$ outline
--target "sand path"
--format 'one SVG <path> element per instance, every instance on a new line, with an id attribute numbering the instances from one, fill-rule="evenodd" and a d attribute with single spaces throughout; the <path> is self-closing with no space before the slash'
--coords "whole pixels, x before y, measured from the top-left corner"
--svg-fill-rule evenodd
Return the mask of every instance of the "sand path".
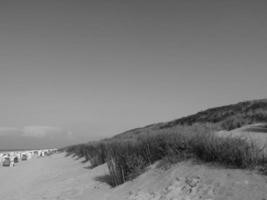
<path id="1" fill-rule="evenodd" d="M 107 194 L 109 194 L 110 187 L 106 184 L 95 181 L 94 178 L 99 175 L 103 175 L 108 172 L 104 165 L 89 171 L 87 167 L 89 163 L 81 163 L 82 160 L 75 160 L 74 158 L 66 157 L 62 154 L 57 154 L 50 157 L 33 159 L 25 162 L 21 162 L 13 168 L 9 167 L 0 167 L 0 200 L 55 200 L 68 200 L 77 199 L 81 200 L 85 199 L 89 200 L 104 199 Z"/>

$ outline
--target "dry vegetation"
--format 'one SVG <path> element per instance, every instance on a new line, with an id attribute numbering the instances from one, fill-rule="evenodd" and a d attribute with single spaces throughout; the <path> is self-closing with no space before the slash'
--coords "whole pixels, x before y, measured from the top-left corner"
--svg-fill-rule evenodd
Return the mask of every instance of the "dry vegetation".
<path id="1" fill-rule="evenodd" d="M 267 100 L 246 102 L 228 106 L 212 109 L 184 118 L 170 122 L 153 125 L 147 127 L 126 132 L 110 139 L 90 143 L 71 146 L 64 149 L 68 155 L 74 155 L 80 157 L 84 157 L 86 161 L 90 161 L 92 167 L 100 165 L 106 162 L 108 166 L 112 185 L 115 186 L 123 183 L 135 177 L 139 174 L 148 166 L 156 161 L 162 159 L 169 162 L 176 162 L 187 159 L 197 159 L 206 162 L 214 162 L 226 166 L 241 168 L 254 168 L 260 166 L 264 172 L 267 161 L 261 150 L 251 142 L 241 138 L 225 137 L 215 136 L 214 132 L 222 129 L 227 130 L 239 127 L 246 124 L 257 122 L 266 122 L 267 116 Z"/>

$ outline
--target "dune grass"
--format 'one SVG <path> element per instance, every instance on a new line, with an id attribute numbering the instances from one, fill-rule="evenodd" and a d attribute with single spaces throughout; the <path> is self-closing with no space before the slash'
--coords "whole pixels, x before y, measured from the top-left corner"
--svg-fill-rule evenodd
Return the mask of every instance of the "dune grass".
<path id="1" fill-rule="evenodd" d="M 66 148 L 67 153 L 75 155 L 79 157 L 83 157 L 91 163 L 92 167 L 100 165 L 106 162 L 110 173 L 111 185 L 116 186 L 134 178 L 141 173 L 142 173 L 145 168 L 156 161 L 162 159 L 169 162 L 178 162 L 182 160 L 194 158 L 206 162 L 214 162 L 226 166 L 241 168 L 252 168 L 258 166 L 265 166 L 267 161 L 260 149 L 252 143 L 242 138 L 226 137 L 221 137 L 217 136 L 213 133 L 217 128 L 202 124 L 201 125 L 183 126 L 169 128 L 156 131 L 150 134 L 142 134 L 130 139 L 113 139 L 85 144 L 77 145 Z"/>
<path id="2" fill-rule="evenodd" d="M 199 112 L 195 114 L 178 119 L 162 124 L 160 128 L 168 128 L 173 127 L 179 125 L 192 125 L 196 123 L 210 123 L 217 124 L 224 130 L 231 130 L 242 127 L 242 126 L 254 123 L 261 122 L 265 123 L 267 120 L 267 99 L 263 99 L 261 100 L 257 100 L 241 102 L 240 103 L 224 106 L 213 108 L 203 111 Z"/>

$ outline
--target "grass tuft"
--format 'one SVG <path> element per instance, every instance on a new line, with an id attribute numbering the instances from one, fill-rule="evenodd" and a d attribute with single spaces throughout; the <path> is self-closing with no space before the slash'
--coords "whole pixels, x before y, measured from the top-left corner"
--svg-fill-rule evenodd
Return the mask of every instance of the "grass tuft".
<path id="1" fill-rule="evenodd" d="M 206 162 L 215 162 L 222 165 L 240 168 L 252 168 L 258 166 L 266 166 L 266 159 L 263 154 L 262 150 L 252 143 L 243 138 L 227 137 L 220 137 L 212 133 L 217 129 L 208 125 L 198 124 L 192 126 L 171 128 L 154 131 L 153 134 L 149 134 L 139 135 L 134 138 L 128 139 L 113 139 L 85 144 L 78 145 L 67 147 L 65 150 L 68 155 L 74 155 L 79 158 L 83 157 L 90 162 L 93 168 L 106 162 L 110 173 L 109 184 L 113 186 L 119 185 L 134 178 L 144 171 L 146 167 L 158 160 L 160 160 L 173 163 L 188 159 L 194 158 Z"/>

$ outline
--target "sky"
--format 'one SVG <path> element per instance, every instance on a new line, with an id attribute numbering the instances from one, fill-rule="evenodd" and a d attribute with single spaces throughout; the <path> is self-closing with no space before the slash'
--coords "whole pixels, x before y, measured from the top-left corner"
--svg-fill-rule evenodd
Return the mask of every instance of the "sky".
<path id="1" fill-rule="evenodd" d="M 263 0 L 248 1 L 244 0 L 194 0 L 152 0 L 117 1 L 113 0 L 77 0 L 15 1 L 1 1 L 0 13 L 0 148 L 23 148 L 59 146 L 109 137 L 127 130 L 153 123 L 167 121 L 198 112 L 207 108 L 235 103 L 246 100 L 266 98 L 267 90 L 267 11 L 267 2 Z"/>

